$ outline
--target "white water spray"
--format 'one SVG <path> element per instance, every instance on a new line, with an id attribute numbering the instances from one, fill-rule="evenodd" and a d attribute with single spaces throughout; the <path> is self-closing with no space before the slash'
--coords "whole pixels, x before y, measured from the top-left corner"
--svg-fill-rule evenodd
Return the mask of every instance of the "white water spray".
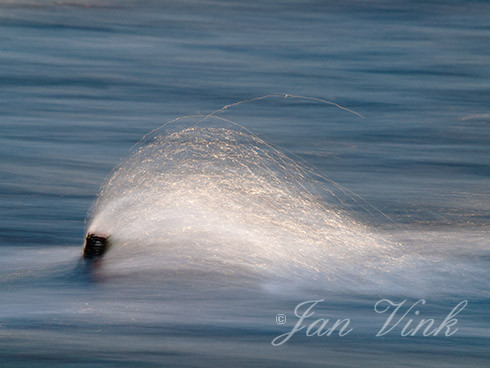
<path id="1" fill-rule="evenodd" d="M 425 265 L 417 257 L 404 255 L 395 245 L 352 219 L 336 205 L 328 182 L 317 180 L 303 167 L 248 131 L 215 114 L 230 107 L 226 106 L 209 115 L 180 118 L 148 134 L 113 172 L 103 187 L 89 217 L 88 232 L 110 235 L 112 247 L 106 256 L 103 272 L 108 275 L 128 275 L 163 273 L 167 275 L 212 275 L 240 282 L 257 281 L 307 285 L 316 282 L 325 287 L 337 289 L 380 290 L 387 288 L 392 291 L 402 284 L 420 288 L 424 281 L 416 276 Z"/>

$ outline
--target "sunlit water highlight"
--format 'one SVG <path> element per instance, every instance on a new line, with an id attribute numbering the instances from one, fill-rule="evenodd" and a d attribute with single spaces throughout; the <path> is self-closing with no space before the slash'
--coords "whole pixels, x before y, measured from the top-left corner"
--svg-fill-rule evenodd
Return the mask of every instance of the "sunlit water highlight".
<path id="1" fill-rule="evenodd" d="M 222 286 L 255 284 L 278 292 L 293 288 L 365 293 L 401 293 L 415 295 L 453 291 L 456 284 L 474 292 L 482 292 L 486 271 L 474 263 L 457 261 L 451 254 L 424 255 L 394 240 L 376 233 L 362 222 L 354 220 L 344 209 L 336 193 L 339 188 L 293 160 L 250 132 L 228 119 L 212 115 L 179 119 L 151 132 L 140 142 L 107 179 L 91 212 L 87 232 L 110 236 L 112 246 L 98 272 L 99 277 L 128 276 L 132 278 L 151 275 L 205 276 Z M 343 196 L 343 200 L 356 199 Z M 432 244 L 436 251 L 439 246 Z"/>

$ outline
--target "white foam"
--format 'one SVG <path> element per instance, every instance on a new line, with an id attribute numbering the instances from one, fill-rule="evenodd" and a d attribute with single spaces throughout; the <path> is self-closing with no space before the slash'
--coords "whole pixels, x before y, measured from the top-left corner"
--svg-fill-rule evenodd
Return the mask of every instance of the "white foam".
<path id="1" fill-rule="evenodd" d="M 107 256 L 120 266 L 180 271 L 185 270 L 208 270 L 225 275 L 248 274 L 267 278 L 313 280 L 357 279 L 361 282 L 380 272 L 380 264 L 389 267 L 397 263 L 390 254 L 394 251 L 390 243 L 373 234 L 364 226 L 350 219 L 337 208 L 319 200 L 311 191 L 319 188 L 303 168 L 249 132 L 209 118 L 204 124 L 180 123 L 156 132 L 150 139 L 140 145 L 112 174 L 103 187 L 91 216 L 88 231 L 110 235 L 113 246 Z"/>
<path id="2" fill-rule="evenodd" d="M 259 283 L 270 290 L 282 290 L 286 287 L 321 288 L 362 292 L 421 293 L 444 290 L 461 281 L 462 272 L 471 272 L 471 266 L 453 267 L 445 258 L 432 259 L 375 233 L 363 224 L 350 218 L 336 203 L 334 193 L 327 182 L 319 180 L 303 167 L 248 131 L 210 115 L 203 117 L 181 119 L 149 134 L 114 171 L 105 183 L 89 217 L 88 232 L 110 235 L 112 245 L 101 271 L 105 276 L 126 275 L 135 276 L 161 274 L 168 276 L 206 280 L 217 277 L 224 283 Z"/>

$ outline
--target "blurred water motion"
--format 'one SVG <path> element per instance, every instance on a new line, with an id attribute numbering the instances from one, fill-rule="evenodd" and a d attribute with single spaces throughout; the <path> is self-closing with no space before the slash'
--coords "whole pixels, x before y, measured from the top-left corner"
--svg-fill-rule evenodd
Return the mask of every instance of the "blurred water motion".
<path id="1" fill-rule="evenodd" d="M 217 366 L 358 366 L 360 360 L 376 366 L 482 366 L 488 363 L 487 343 L 489 327 L 484 317 L 488 309 L 489 211 L 490 137 L 488 104 L 490 68 L 489 4 L 481 1 L 443 2 L 273 1 L 269 2 L 209 1 L 25 1 L 0 1 L 0 247 L 0 353 L 3 366 Z M 306 100 L 274 99 L 234 107 L 223 114 L 281 150 L 295 163 L 313 166 L 316 172 L 349 191 L 341 206 L 331 196 L 318 194 L 314 200 L 351 221 L 378 240 L 402 256 L 404 268 L 390 277 L 353 278 L 356 269 L 373 263 L 386 272 L 394 263 L 354 257 L 362 252 L 353 248 L 322 271 L 317 261 L 326 254 L 311 254 L 307 263 L 318 269 L 317 285 L 299 286 L 292 281 L 279 283 L 272 276 L 291 270 L 289 280 L 301 279 L 298 268 L 280 268 L 298 262 L 294 254 L 251 277 L 227 274 L 226 281 L 215 276 L 216 264 L 186 273 L 177 267 L 163 272 L 136 272 L 138 267 L 156 266 L 147 259 L 113 253 L 105 262 L 92 268 L 80 262 L 85 217 L 105 177 L 142 135 L 181 115 L 206 114 L 234 102 L 272 93 L 321 97 L 362 114 L 364 119 L 331 106 Z M 468 299 L 468 307 L 460 317 L 461 330 L 454 338 L 373 338 L 382 321 L 374 317 L 373 303 L 391 294 L 395 298 L 426 298 L 428 318 L 443 318 L 459 300 Z M 327 299 L 317 313 L 331 318 L 350 317 L 356 321 L 356 333 L 343 338 L 315 339 L 300 337 L 291 340 L 285 349 L 271 347 L 270 340 L 291 328 L 294 305 L 316 297 Z M 283 247 L 277 233 L 258 221 L 257 226 Z M 281 327 L 274 322 L 277 313 L 287 314 L 289 323 Z M 267 240 L 240 235 L 237 242 L 256 240 L 262 250 Z M 241 261 L 236 244 L 229 244 L 233 262 Z M 288 203 L 298 204 L 302 194 L 292 189 Z M 203 243 L 220 235 L 208 231 Z M 183 261 L 175 247 L 174 262 Z M 273 212 L 281 206 L 263 204 Z M 293 223 L 294 215 L 279 218 Z M 238 237 L 230 235 L 221 245 Z M 265 255 L 254 253 L 255 261 Z"/>

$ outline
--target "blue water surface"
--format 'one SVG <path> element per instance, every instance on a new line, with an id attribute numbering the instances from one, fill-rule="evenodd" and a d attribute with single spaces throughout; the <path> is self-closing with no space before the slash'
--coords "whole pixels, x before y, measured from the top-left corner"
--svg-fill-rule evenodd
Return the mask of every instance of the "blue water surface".
<path id="1" fill-rule="evenodd" d="M 79 261 L 86 226 L 83 221 L 106 175 L 144 134 L 179 116 L 211 112 L 227 104 L 270 94 L 289 94 L 322 98 L 353 110 L 365 118 L 317 101 L 291 98 L 271 98 L 227 110 L 224 115 L 355 194 L 345 206 L 354 216 L 380 232 L 394 233 L 427 254 L 446 253 L 478 267 L 489 268 L 490 154 L 490 4 L 485 1 L 258 1 L 91 1 L 0 1 L 0 367 L 221 366 L 315 366 L 482 367 L 489 364 L 488 286 L 475 287 L 471 279 L 445 296 L 424 295 L 440 320 L 463 298 L 470 302 L 460 320 L 462 332 L 451 338 L 374 338 L 379 322 L 372 309 L 375 302 L 386 295 L 326 295 L 320 292 L 277 296 L 266 291 L 228 289 L 205 292 L 191 282 L 138 281 L 108 282 L 90 280 Z M 358 334 L 328 339 L 300 337 L 279 348 L 269 342 L 288 328 L 275 324 L 276 313 L 291 313 L 298 302 L 319 296 L 327 300 L 322 313 L 357 318 Z M 485 285 L 487 272 L 478 280 Z"/>

